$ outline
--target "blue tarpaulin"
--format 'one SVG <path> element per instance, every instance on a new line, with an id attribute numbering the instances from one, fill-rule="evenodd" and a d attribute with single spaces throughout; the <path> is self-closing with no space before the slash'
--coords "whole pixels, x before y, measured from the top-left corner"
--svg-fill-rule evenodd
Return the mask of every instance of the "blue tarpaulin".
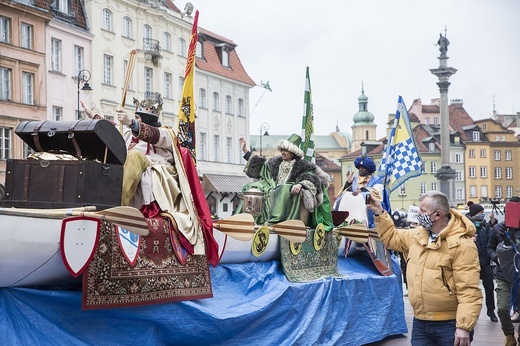
<path id="1" fill-rule="evenodd" d="M 81 292 L 30 288 L 0 288 L 0 335 L 5 345 L 233 345 L 360 345 L 380 340 L 387 336 L 407 333 L 400 273 L 398 262 L 393 260 L 394 275 L 384 277 L 379 274 L 368 258 L 361 256 L 339 258 L 338 266 L 341 278 L 330 277 L 307 283 L 292 283 L 286 280 L 280 261 L 223 264 L 211 269 L 214 298 L 139 307 L 85 311 L 81 311 Z"/>

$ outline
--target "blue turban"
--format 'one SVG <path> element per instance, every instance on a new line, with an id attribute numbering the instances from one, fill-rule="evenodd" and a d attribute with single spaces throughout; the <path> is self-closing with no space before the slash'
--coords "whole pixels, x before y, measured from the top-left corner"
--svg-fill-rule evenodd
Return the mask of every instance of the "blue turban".
<path id="1" fill-rule="evenodd" d="M 371 158 L 367 157 L 363 157 L 361 156 L 357 158 L 356 159 L 354 162 L 355 167 L 358 169 L 362 167 L 366 168 L 369 172 L 370 173 L 374 173 L 376 169 L 376 166 L 374 162 Z"/>

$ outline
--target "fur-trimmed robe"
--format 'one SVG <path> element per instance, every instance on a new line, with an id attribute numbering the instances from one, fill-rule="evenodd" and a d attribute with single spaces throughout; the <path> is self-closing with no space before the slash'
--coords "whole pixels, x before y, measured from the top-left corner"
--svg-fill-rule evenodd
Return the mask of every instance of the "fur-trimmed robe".
<path id="1" fill-rule="evenodd" d="M 296 184 L 301 183 L 303 187 L 302 192 L 302 198 L 305 208 L 311 212 L 317 207 L 323 203 L 323 188 L 328 188 L 330 177 L 323 170 L 314 164 L 302 159 L 297 158 L 286 181 L 288 183 L 292 183 Z M 262 167 L 266 160 L 265 158 L 255 155 L 250 158 L 244 170 L 247 175 L 254 179 L 262 179 L 260 175 Z M 275 181 L 278 174 L 280 165 L 283 160 L 281 155 L 267 159 L 267 169 Z M 312 190 L 316 191 L 314 194 Z"/>

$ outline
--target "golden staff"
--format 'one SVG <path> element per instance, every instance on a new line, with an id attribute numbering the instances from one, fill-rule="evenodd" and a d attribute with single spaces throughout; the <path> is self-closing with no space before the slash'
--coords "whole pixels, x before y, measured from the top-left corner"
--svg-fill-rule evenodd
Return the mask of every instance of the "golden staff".
<path id="1" fill-rule="evenodd" d="M 124 84 L 123 88 L 122 99 L 120 105 L 121 109 L 125 106 L 127 91 L 132 75 L 136 57 L 136 50 L 132 50 L 130 53 L 130 57 L 128 62 Z M 119 125 L 119 129 L 121 134 L 123 133 L 123 125 L 121 122 Z"/>

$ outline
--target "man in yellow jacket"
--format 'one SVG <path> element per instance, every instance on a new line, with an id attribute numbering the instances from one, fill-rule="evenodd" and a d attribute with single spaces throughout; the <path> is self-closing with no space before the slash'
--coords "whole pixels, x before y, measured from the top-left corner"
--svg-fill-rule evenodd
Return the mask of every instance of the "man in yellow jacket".
<path id="1" fill-rule="evenodd" d="M 390 215 L 384 212 L 379 201 L 369 199 L 367 207 L 374 212 L 376 229 L 386 248 L 408 254 L 407 275 L 409 300 L 414 312 L 411 342 L 412 346 L 427 345 L 452 345 L 461 346 L 470 345 L 473 334 L 473 329 L 478 319 L 482 306 L 482 293 L 479 286 L 480 268 L 477 249 L 472 239 L 476 229 L 471 221 L 450 207 L 446 195 L 437 191 L 430 191 L 420 197 L 418 217 L 419 226 L 411 230 L 396 229 Z"/>

